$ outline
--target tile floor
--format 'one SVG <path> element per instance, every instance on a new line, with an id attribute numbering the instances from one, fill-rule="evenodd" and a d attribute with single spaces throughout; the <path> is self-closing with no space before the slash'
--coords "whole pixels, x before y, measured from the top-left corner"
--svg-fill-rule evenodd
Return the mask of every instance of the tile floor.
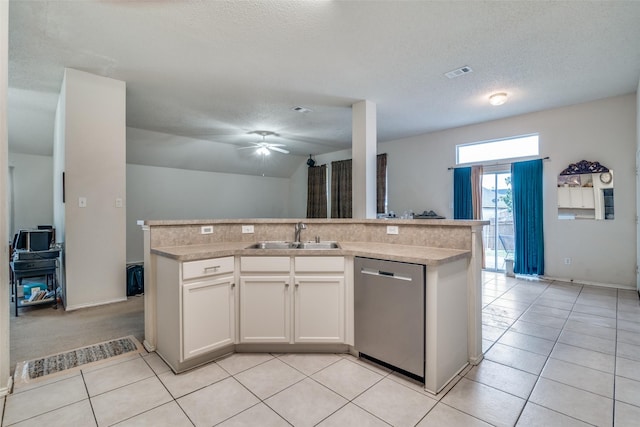
<path id="1" fill-rule="evenodd" d="M 236 354 L 187 373 L 175 376 L 155 353 L 137 355 L 81 370 L 65 376 L 23 387 L 0 401 L 1 426 L 226 426 L 490 426 L 639 426 L 640 418 L 640 304 L 636 292 L 559 283 L 510 279 L 496 273 L 483 273 L 483 344 L 486 359 L 478 365 L 464 369 L 446 391 L 433 397 L 413 382 L 348 355 L 324 354 Z"/>

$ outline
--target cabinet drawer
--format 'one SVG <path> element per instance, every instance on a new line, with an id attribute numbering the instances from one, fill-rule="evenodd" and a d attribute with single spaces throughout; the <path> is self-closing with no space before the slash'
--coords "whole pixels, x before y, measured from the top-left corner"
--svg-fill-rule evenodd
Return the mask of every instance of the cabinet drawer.
<path id="1" fill-rule="evenodd" d="M 226 257 L 222 258 L 209 259 L 196 261 L 184 262 L 183 267 L 182 276 L 183 280 L 187 280 L 200 277 L 210 276 L 228 273 L 233 273 L 234 269 L 234 257 Z"/>
<path id="2" fill-rule="evenodd" d="M 318 273 L 335 272 L 344 273 L 344 257 L 322 257 L 307 256 L 303 257 L 295 257 L 295 273 Z"/>
<path id="3" fill-rule="evenodd" d="M 289 273 L 290 269 L 290 257 L 241 257 L 240 268 L 241 272 L 284 272 Z"/>

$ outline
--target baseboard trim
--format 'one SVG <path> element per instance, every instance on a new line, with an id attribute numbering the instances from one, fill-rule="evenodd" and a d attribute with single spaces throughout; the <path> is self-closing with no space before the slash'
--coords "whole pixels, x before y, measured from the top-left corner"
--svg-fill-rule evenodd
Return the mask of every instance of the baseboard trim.
<path id="1" fill-rule="evenodd" d="M 563 282 L 569 284 L 584 285 L 591 286 L 595 286 L 607 288 L 612 288 L 626 290 L 636 290 L 636 287 L 627 285 L 607 283 L 589 281 L 585 280 L 565 278 L 554 277 L 544 275 L 546 276 L 539 276 L 540 278 L 545 280 L 552 281 Z"/>
<path id="2" fill-rule="evenodd" d="M 65 310 L 68 311 L 72 311 L 80 309 L 99 306 L 114 303 L 127 301 L 127 297 L 126 296 L 123 298 L 119 298 L 100 302 L 85 304 L 73 305 L 69 305 L 65 306 Z"/>
<path id="3" fill-rule="evenodd" d="M 13 385 L 13 377 L 11 376 L 10 375 L 7 381 L 7 386 L 5 387 L 0 388 L 0 397 L 8 395 L 11 393 Z"/>

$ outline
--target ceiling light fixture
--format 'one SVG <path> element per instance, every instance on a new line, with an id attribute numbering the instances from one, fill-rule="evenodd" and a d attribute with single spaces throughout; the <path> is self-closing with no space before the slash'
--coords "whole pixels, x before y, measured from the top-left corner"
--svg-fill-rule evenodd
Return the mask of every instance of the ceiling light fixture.
<path id="1" fill-rule="evenodd" d="M 489 98 L 489 103 L 494 106 L 496 106 L 503 105 L 507 100 L 507 93 L 503 92 L 499 92 L 501 93 L 496 93 L 491 95 Z"/>
<path id="2" fill-rule="evenodd" d="M 267 156 L 271 154 L 270 153 L 269 149 L 263 146 L 260 146 L 256 151 L 256 153 L 263 156 Z"/>

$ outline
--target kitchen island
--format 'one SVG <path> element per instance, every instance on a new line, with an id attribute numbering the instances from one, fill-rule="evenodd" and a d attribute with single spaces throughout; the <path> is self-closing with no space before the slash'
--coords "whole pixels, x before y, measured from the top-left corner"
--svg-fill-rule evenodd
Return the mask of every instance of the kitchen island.
<path id="1" fill-rule="evenodd" d="M 151 351 L 156 350 L 177 373 L 234 351 L 324 351 L 357 353 L 354 343 L 353 257 L 362 257 L 426 265 L 425 388 L 436 394 L 468 363 L 477 364 L 481 359 L 481 269 L 482 221 L 411 220 L 245 219 L 241 220 L 173 221 L 146 221 L 143 227 L 145 240 L 145 347 Z M 331 241 L 339 243 L 336 249 L 254 249 L 254 243 L 264 241 L 294 241 L 294 225 L 305 222 L 300 241 Z"/>

